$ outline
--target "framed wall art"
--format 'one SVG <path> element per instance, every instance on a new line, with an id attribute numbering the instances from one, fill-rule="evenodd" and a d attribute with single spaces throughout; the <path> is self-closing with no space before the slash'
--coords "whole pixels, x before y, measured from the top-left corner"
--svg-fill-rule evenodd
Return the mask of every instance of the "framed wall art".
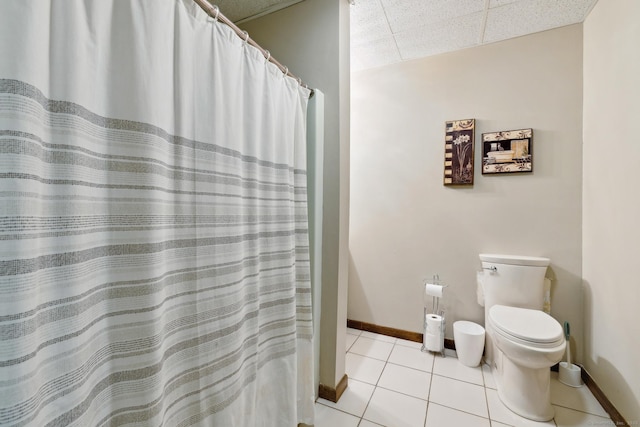
<path id="1" fill-rule="evenodd" d="M 532 129 L 521 129 L 517 130 L 487 133 L 482 133 L 482 157 L 483 161 L 482 170 L 482 174 L 516 173 L 525 172 L 532 172 L 533 168 L 532 157 L 532 141 L 533 133 Z"/>
<path id="2" fill-rule="evenodd" d="M 474 143 L 475 119 L 468 119 L 464 120 L 447 121 L 445 125 L 445 148 L 444 171 L 444 185 L 473 185 L 474 169 Z"/>

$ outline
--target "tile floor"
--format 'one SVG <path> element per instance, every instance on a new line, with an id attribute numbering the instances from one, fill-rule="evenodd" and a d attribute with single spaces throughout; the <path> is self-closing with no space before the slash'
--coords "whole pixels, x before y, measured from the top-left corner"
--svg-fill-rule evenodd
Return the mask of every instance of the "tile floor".
<path id="1" fill-rule="evenodd" d="M 452 351 L 444 358 L 420 351 L 421 344 L 353 329 L 347 329 L 346 371 L 349 378 L 349 386 L 338 403 L 317 399 L 315 427 L 436 427 L 451 426 L 455 427 L 554 426 L 614 426 L 608 415 L 586 387 L 572 388 L 558 382 L 556 373 L 552 373 L 551 394 L 556 413 L 554 420 L 544 423 L 527 420 L 512 413 L 499 400 L 494 381 L 488 365 L 472 369 L 459 363 Z"/>

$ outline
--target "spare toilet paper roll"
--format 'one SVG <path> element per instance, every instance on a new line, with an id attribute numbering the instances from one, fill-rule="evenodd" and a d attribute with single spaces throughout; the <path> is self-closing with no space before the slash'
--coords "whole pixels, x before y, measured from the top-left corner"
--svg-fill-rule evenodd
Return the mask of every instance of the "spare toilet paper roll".
<path id="1" fill-rule="evenodd" d="M 426 333 L 428 335 L 435 335 L 440 336 L 442 330 L 442 326 L 443 320 L 442 316 L 434 314 L 427 314 L 426 324 L 427 322 Z"/>
<path id="2" fill-rule="evenodd" d="M 443 344 L 440 335 L 425 334 L 423 342 L 424 346 L 427 350 L 432 351 L 439 352 L 443 350 Z"/>
<path id="3" fill-rule="evenodd" d="M 441 316 L 434 314 L 427 314 L 425 317 L 425 321 L 426 325 L 423 338 L 424 347 L 428 350 L 438 352 L 443 350 L 443 335 L 444 331 L 442 329 L 444 319 Z"/>

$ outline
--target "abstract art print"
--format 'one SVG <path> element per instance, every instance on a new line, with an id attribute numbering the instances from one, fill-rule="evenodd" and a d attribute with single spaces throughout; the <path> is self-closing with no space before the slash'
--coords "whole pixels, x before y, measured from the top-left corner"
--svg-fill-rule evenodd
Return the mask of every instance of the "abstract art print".
<path id="1" fill-rule="evenodd" d="M 532 129 L 522 129 L 517 130 L 487 133 L 482 133 L 482 155 L 483 161 L 482 174 L 515 173 L 520 172 L 532 172 L 532 139 L 533 133 Z"/>
<path id="2" fill-rule="evenodd" d="M 468 119 L 464 120 L 447 121 L 445 129 L 445 151 L 444 174 L 444 185 L 473 185 L 474 169 L 474 141 L 475 119 Z"/>

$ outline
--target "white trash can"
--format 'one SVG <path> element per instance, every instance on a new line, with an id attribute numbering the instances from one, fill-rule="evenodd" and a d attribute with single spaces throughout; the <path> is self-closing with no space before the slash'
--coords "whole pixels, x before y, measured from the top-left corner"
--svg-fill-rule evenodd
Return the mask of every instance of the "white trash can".
<path id="1" fill-rule="evenodd" d="M 465 365 L 471 367 L 475 367 L 479 365 L 482 357 L 485 341 L 485 330 L 481 325 L 468 321 L 457 321 L 453 323 L 454 334 L 454 338 L 457 356 L 460 362 Z"/>

